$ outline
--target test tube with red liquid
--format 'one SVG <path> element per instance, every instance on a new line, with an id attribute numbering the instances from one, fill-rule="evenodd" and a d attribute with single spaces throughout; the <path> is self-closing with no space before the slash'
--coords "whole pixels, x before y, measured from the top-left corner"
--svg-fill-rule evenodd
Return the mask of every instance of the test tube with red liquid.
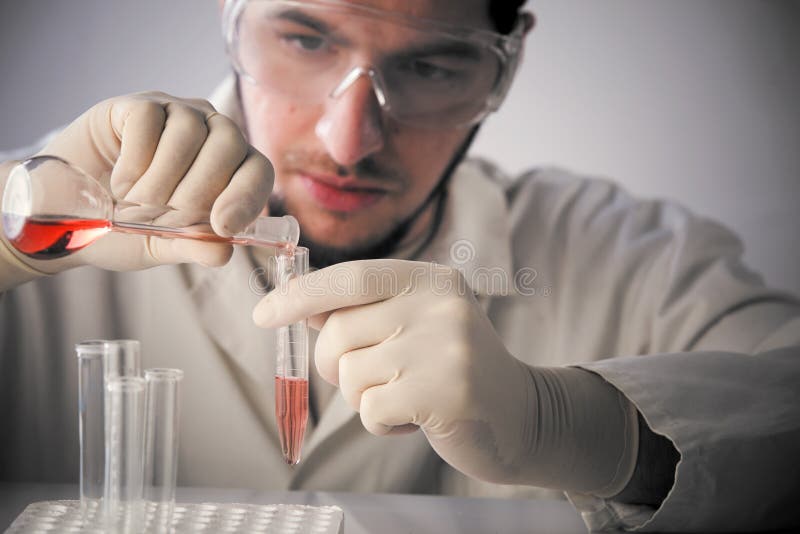
<path id="1" fill-rule="evenodd" d="M 299 241 L 299 225 L 293 217 L 259 217 L 240 233 L 229 237 L 220 236 L 211 229 L 208 210 L 177 209 L 168 205 L 140 204 L 113 198 L 110 193 L 100 182 L 62 159 L 51 156 L 37 156 L 15 166 L 10 172 L 3 192 L 2 207 L 2 224 L 4 236 L 14 249 L 31 258 L 42 260 L 59 258 L 75 253 L 110 232 L 170 238 L 181 238 L 215 242 L 292 249 Z"/>
<path id="2" fill-rule="evenodd" d="M 289 465 L 295 465 L 299 462 L 309 412 L 308 349 L 308 330 L 306 319 L 278 329 L 277 342 L 275 385 L 275 411 L 283 457 Z M 280 250 L 277 256 L 276 290 L 285 291 L 287 285 L 291 279 L 307 273 L 309 268 L 308 249 L 304 247 L 297 247 L 292 250 Z"/>

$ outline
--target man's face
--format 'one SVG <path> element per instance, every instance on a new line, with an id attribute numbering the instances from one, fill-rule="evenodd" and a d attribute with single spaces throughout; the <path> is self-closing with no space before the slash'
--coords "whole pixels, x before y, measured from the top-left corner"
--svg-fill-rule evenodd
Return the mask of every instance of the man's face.
<path id="1" fill-rule="evenodd" d="M 242 79 L 240 87 L 250 142 L 271 160 L 276 170 L 275 196 L 280 199 L 287 212 L 298 218 L 305 240 L 338 250 L 364 250 L 390 235 L 424 203 L 470 132 L 470 127 L 422 128 L 398 122 L 380 108 L 368 76 L 362 76 L 337 98 L 326 97 L 334 87 L 323 87 L 325 97 L 311 101 L 287 94 L 279 94 Z M 359 44 L 347 53 L 359 63 L 373 64 L 383 57 L 416 46 L 410 40 L 415 34 L 398 25 L 377 23 L 373 20 L 343 19 L 341 15 L 325 14 L 323 22 L 326 27 L 344 28 L 349 42 Z M 435 0 L 361 0 L 352 2 L 411 15 L 474 27 L 491 29 L 485 0 L 460 0 L 454 3 Z M 303 37 L 300 46 L 313 48 L 316 25 L 290 21 L 286 30 Z M 309 10 L 309 16 L 319 18 L 319 14 Z M 306 83 L 318 83 L 312 75 Z"/>

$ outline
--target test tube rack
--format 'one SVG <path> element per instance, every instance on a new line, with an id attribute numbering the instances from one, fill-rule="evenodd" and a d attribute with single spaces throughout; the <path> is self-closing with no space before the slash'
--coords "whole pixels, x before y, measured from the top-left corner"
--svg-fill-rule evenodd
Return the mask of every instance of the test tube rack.
<path id="1" fill-rule="evenodd" d="M 344 534 L 344 515 L 342 509 L 336 506 L 320 506 L 277 504 L 259 505 L 255 504 L 207 503 L 176 503 L 170 529 L 157 529 L 152 523 L 155 516 L 153 510 L 148 510 L 144 532 L 164 531 L 174 534 L 207 532 L 220 533 L 317 534 Z M 5 534 L 25 534 L 39 532 L 105 533 L 102 514 L 92 513 L 82 516 L 80 501 L 74 500 L 36 502 L 28 505 L 9 527 Z"/>

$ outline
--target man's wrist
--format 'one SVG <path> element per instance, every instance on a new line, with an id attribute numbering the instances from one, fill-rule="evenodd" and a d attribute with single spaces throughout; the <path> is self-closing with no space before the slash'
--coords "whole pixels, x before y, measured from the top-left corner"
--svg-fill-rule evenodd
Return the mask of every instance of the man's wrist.
<path id="1" fill-rule="evenodd" d="M 635 409 L 623 394 L 594 372 L 575 367 L 531 368 L 533 397 L 529 405 L 534 408 L 533 436 L 527 440 L 532 446 L 529 452 L 530 464 L 525 474 L 529 477 L 524 483 L 578 493 L 607 497 L 617 494 L 628 484 L 636 464 L 638 429 Z"/>

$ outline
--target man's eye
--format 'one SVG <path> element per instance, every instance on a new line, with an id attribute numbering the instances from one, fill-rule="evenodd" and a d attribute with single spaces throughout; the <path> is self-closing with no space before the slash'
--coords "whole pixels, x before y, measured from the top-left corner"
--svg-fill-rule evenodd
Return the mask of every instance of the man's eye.
<path id="1" fill-rule="evenodd" d="M 457 74 L 453 70 L 441 67 L 426 61 L 416 60 L 411 63 L 410 70 L 417 76 L 426 80 L 435 81 L 449 80 Z"/>
<path id="2" fill-rule="evenodd" d="M 282 37 L 283 41 L 299 50 L 309 52 L 313 52 L 321 50 L 325 47 L 325 40 L 322 38 L 317 36 L 297 34 L 287 34 Z"/>

